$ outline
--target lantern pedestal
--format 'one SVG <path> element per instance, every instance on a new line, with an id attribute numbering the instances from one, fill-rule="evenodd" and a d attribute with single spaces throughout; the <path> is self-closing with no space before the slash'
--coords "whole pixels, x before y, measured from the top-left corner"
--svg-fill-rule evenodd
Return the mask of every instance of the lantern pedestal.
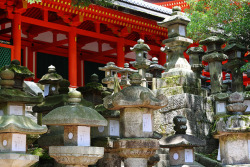
<path id="1" fill-rule="evenodd" d="M 25 167 L 30 166 L 37 162 L 39 160 L 39 156 L 33 155 L 24 154 L 10 153 L 0 153 L 0 161 L 1 167 Z"/>
<path id="2" fill-rule="evenodd" d="M 104 153 L 104 148 L 102 147 L 96 147 L 76 146 L 50 146 L 49 148 L 49 152 L 50 156 L 54 158 L 57 162 L 62 164 L 66 164 L 67 167 L 87 167 L 88 165 L 92 165 L 96 163 L 97 161 L 103 157 Z"/>
<path id="3" fill-rule="evenodd" d="M 118 152 L 121 157 L 125 158 L 124 165 L 125 163 L 125 167 L 132 167 L 147 166 L 147 162 L 149 157 L 154 156 L 155 152 L 159 149 L 159 143 L 157 139 L 143 138 L 138 138 L 134 139 L 122 139 L 115 141 L 114 142 L 114 148 L 117 149 Z"/>

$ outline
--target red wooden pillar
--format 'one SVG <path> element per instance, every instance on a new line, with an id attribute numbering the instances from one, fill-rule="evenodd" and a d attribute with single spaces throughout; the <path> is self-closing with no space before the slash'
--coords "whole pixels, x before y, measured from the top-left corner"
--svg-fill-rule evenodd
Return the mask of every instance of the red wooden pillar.
<path id="1" fill-rule="evenodd" d="M 120 38 L 118 42 L 117 43 L 117 60 L 116 65 L 119 67 L 124 67 L 125 59 L 125 53 L 124 42 L 124 38 Z"/>
<path id="2" fill-rule="evenodd" d="M 76 39 L 77 41 L 76 32 L 76 28 L 74 27 L 73 26 L 69 32 L 68 37 L 69 42 L 68 45 L 69 45 L 68 50 L 68 73 L 69 81 L 71 85 L 71 86 L 76 87 L 77 85 L 77 48 Z"/>
<path id="3" fill-rule="evenodd" d="M 21 63 L 21 15 L 20 13 L 16 13 L 15 12 L 14 17 L 12 21 L 12 35 L 14 50 L 14 54 L 13 58 L 19 60 Z"/>
<path id="4" fill-rule="evenodd" d="M 162 52 L 160 52 L 158 62 L 160 65 L 164 65 L 166 62 L 166 53 Z"/>

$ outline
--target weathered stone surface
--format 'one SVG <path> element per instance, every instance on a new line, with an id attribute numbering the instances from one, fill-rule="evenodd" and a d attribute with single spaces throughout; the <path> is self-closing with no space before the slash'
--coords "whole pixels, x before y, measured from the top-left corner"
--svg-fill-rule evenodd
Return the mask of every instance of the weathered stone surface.
<path id="1" fill-rule="evenodd" d="M 223 115 L 221 118 L 220 117 L 216 123 L 216 130 L 215 137 L 222 135 L 226 135 L 229 132 L 247 132 L 249 131 L 250 123 L 250 116 L 248 115 L 233 115 L 235 116 L 230 116 L 223 118 Z"/>
<path id="2" fill-rule="evenodd" d="M 167 105 L 167 101 L 165 96 L 160 95 L 156 97 L 153 92 L 149 89 L 144 87 L 138 86 L 132 86 L 130 87 L 124 88 L 124 89 L 117 93 L 111 96 L 108 96 L 104 98 L 104 104 L 106 108 L 113 110 L 117 110 L 128 107 L 143 107 L 147 108 L 158 109 L 163 107 Z"/>
<path id="3" fill-rule="evenodd" d="M 244 98 L 243 94 L 238 92 L 236 92 L 232 93 L 229 97 L 229 102 L 232 103 L 243 103 L 244 99 Z"/>
<path id="4" fill-rule="evenodd" d="M 39 160 L 39 156 L 26 154 L 7 153 L 0 153 L 0 161 L 1 167 L 25 167 L 30 166 L 37 162 Z"/>
<path id="5" fill-rule="evenodd" d="M 68 93 L 69 97 L 68 101 L 71 105 L 62 106 L 57 108 L 53 110 L 43 118 L 43 120 L 44 124 L 49 125 L 74 125 L 81 126 L 79 125 L 96 126 L 104 126 L 108 125 L 106 119 L 95 110 L 91 108 L 80 105 L 79 103 L 81 100 L 81 93 L 77 91 L 73 91 Z"/>
<path id="6" fill-rule="evenodd" d="M 122 159 L 117 153 L 105 153 L 103 158 L 99 160 L 98 161 L 96 164 L 98 167 L 121 167 L 121 163 Z"/>
<path id="7" fill-rule="evenodd" d="M 250 163 L 248 149 L 248 141 L 249 139 L 248 134 L 244 133 L 245 134 L 236 134 L 230 133 L 232 134 L 225 135 L 220 137 L 220 142 L 221 160 L 222 164 L 227 165 L 247 164 L 249 164 Z"/>
<path id="8" fill-rule="evenodd" d="M 175 135 L 170 137 L 163 138 L 158 142 L 160 142 L 160 146 L 163 147 L 171 148 L 174 147 L 183 147 L 187 146 L 194 147 L 205 146 L 205 141 L 203 141 L 199 139 L 196 137 L 190 135 L 184 134 L 186 135 L 182 134 L 177 134 L 179 135 Z"/>
<path id="9" fill-rule="evenodd" d="M 95 164 L 98 160 L 99 159 L 103 157 L 104 153 L 104 148 L 100 147 L 95 147 L 77 146 L 50 146 L 49 149 L 49 155 L 54 158 L 57 162 L 68 165 L 81 165 L 86 166 Z"/>
<path id="10" fill-rule="evenodd" d="M 114 148 L 117 149 L 120 156 L 126 158 L 146 158 L 146 159 L 154 155 L 156 151 L 159 147 L 159 143 L 157 139 L 144 138 L 139 139 L 122 139 L 114 141 Z M 147 162 L 146 163 L 147 165 Z"/>
<path id="11" fill-rule="evenodd" d="M 47 125 L 77 125 L 100 126 L 105 126 L 107 125 L 107 121 L 95 110 L 88 107 L 85 107 L 81 105 L 76 105 L 72 106 L 68 105 L 69 106 L 65 106 L 59 107 L 53 110 L 49 113 L 43 118 L 43 123 Z"/>
<path id="12" fill-rule="evenodd" d="M 47 127 L 45 126 L 40 126 L 38 125 L 29 118 L 24 116 L 9 115 L 5 115 L 0 117 L 0 132 L 2 133 L 7 132 L 16 133 L 33 134 L 39 134 L 46 133 L 47 131 Z"/>

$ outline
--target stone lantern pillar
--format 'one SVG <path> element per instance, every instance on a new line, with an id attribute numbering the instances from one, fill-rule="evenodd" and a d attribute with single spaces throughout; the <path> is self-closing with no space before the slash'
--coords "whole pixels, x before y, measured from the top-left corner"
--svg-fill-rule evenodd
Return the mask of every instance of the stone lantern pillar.
<path id="1" fill-rule="evenodd" d="M 211 93 L 214 94 L 219 93 L 221 92 L 222 82 L 222 66 L 221 62 L 229 58 L 228 57 L 228 56 L 222 53 L 221 45 L 225 43 L 225 40 L 216 36 L 213 36 L 201 41 L 200 40 L 200 44 L 207 46 L 207 50 L 205 55 L 202 58 L 202 60 L 209 63 L 209 69 L 211 81 Z"/>
<path id="2" fill-rule="evenodd" d="M 12 67 L 8 66 L 4 67 L 0 70 L 0 76 L 1 78 L 0 83 L 1 87 L 0 92 L 0 146 L 1 153 L 0 158 L 0 167 L 26 167 L 32 165 L 39 160 L 39 156 L 26 154 L 26 134 L 42 134 L 47 132 L 47 128 L 43 126 L 40 126 L 35 123 L 29 118 L 25 116 L 25 104 L 34 104 L 42 102 L 43 97 L 41 93 L 37 96 L 33 96 L 23 91 L 20 88 L 14 87 L 15 82 L 14 79 L 14 72 L 10 69 L 14 68 L 12 63 Z M 22 76 L 22 70 L 20 70 L 18 74 L 19 78 L 25 78 L 28 76 L 24 73 Z M 23 69 L 24 68 L 19 67 L 18 69 Z M 30 71 L 27 73 L 31 73 Z M 22 85 L 21 83 L 18 84 Z"/>
<path id="3" fill-rule="evenodd" d="M 216 128 L 214 134 L 214 138 L 219 139 L 220 146 L 219 150 L 220 150 L 221 161 L 223 165 L 227 166 L 249 166 L 250 162 L 250 140 L 249 123 L 250 125 L 249 119 L 249 115 L 241 115 L 244 113 L 248 106 L 243 103 L 244 99 L 243 93 L 235 92 L 229 96 L 229 103 L 226 107 L 230 115 L 226 116 L 218 117 L 218 121 L 216 123 Z"/>
<path id="4" fill-rule="evenodd" d="M 186 134 L 187 127 L 186 125 L 187 121 L 185 117 L 181 116 L 175 116 L 173 120 L 174 124 L 175 135 L 169 137 L 165 137 L 160 140 L 160 147 L 163 148 L 170 148 L 169 153 L 170 166 L 187 166 L 198 167 L 200 166 L 194 164 L 195 158 L 194 151 L 194 147 L 206 146 L 205 145 L 205 141 L 203 141 L 194 136 Z"/>
<path id="5" fill-rule="evenodd" d="M 147 159 L 155 154 L 155 151 L 159 148 L 159 144 L 157 139 L 151 139 L 153 136 L 153 111 L 161 108 L 167 105 L 167 100 L 165 96 L 161 95 L 156 97 L 150 89 L 140 86 L 142 77 L 139 73 L 135 73 L 130 76 L 131 81 L 130 82 L 132 86 L 123 89 L 119 92 L 112 95 L 104 98 L 104 106 L 111 110 L 120 110 L 121 139 L 114 141 L 114 147 L 118 152 L 121 157 L 125 158 L 125 167 L 147 167 Z"/>
<path id="6" fill-rule="evenodd" d="M 149 72 L 153 75 L 152 82 L 152 90 L 156 90 L 156 85 L 157 85 L 156 81 L 157 83 L 157 78 L 161 78 L 161 74 L 164 69 L 165 71 L 165 67 L 161 66 L 163 65 L 158 64 L 158 59 L 157 57 L 153 57 L 152 60 L 151 64 L 149 68 Z"/>
<path id="7" fill-rule="evenodd" d="M 245 62 L 243 59 L 245 54 L 247 50 L 244 46 L 237 44 L 236 45 L 236 40 L 235 38 L 231 38 L 228 43 L 228 44 L 223 50 L 226 55 L 228 55 L 228 61 L 225 65 L 224 63 L 225 68 L 229 69 L 231 71 L 232 75 L 232 92 L 243 92 L 243 75 L 240 69 L 245 63 Z"/>
<path id="8" fill-rule="evenodd" d="M 130 68 L 129 69 L 129 64 L 127 63 L 125 63 L 124 66 L 125 67 L 120 70 L 117 72 L 121 74 L 121 79 L 120 86 L 122 86 L 124 88 L 130 86 L 129 79 L 129 75 L 133 74 L 134 73 L 139 71 L 135 70 L 134 70 Z"/>
<path id="9" fill-rule="evenodd" d="M 104 71 L 105 71 L 105 77 L 106 78 L 102 79 L 102 83 L 105 84 L 107 84 L 107 88 L 110 89 L 112 89 L 113 91 L 114 87 L 114 77 L 116 73 L 117 75 L 117 71 L 121 69 L 120 67 L 116 66 L 114 62 L 108 62 L 106 66 L 102 67 L 99 67 L 99 70 Z"/>
<path id="10" fill-rule="evenodd" d="M 192 47 L 188 49 L 186 53 L 189 54 L 190 58 L 189 61 L 191 65 L 191 69 L 196 73 L 196 77 L 199 78 L 200 78 L 201 73 L 204 68 L 204 65 L 202 65 L 202 57 L 204 54 L 204 50 L 200 47 Z"/>
<path id="11" fill-rule="evenodd" d="M 66 167 L 70 167 L 74 166 L 76 167 L 80 166 L 87 167 L 88 165 L 92 165 L 96 163 L 98 159 L 102 158 L 104 153 L 104 147 L 91 147 L 90 134 L 90 127 L 95 126 L 107 126 L 107 121 L 95 110 L 91 108 L 82 106 L 78 103 L 81 101 L 81 93 L 77 91 L 73 91 L 69 93 L 69 100 L 68 98 L 69 105 L 59 107 L 53 110 L 43 118 L 43 123 L 47 125 L 55 125 L 64 126 L 64 146 L 49 146 L 49 152 L 50 156 L 54 158 L 57 162 L 62 164 L 66 164 Z"/>
<path id="12" fill-rule="evenodd" d="M 130 62 L 137 70 L 138 68 L 139 73 L 142 77 L 142 85 L 143 87 L 147 87 L 146 78 L 146 69 L 148 69 L 150 65 L 150 61 L 147 59 L 148 53 L 150 50 L 149 46 L 146 44 L 144 44 L 144 40 L 143 39 L 139 39 L 134 47 L 130 48 L 130 50 L 135 52 L 136 56 L 136 61 Z"/>

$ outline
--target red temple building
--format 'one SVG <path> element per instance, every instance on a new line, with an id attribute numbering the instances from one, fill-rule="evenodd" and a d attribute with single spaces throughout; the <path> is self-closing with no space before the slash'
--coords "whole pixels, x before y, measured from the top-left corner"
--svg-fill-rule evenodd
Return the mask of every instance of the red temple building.
<path id="1" fill-rule="evenodd" d="M 13 59 L 19 59 L 22 65 L 27 66 L 35 75 L 34 82 L 47 72 L 47 67 L 52 64 L 56 66 L 58 73 L 69 79 L 71 86 L 80 86 L 84 84 L 89 75 L 97 71 L 88 67 L 94 67 L 98 65 L 103 65 L 110 61 L 115 62 L 118 66 L 123 67 L 124 63 L 135 59 L 135 55 L 130 51 L 130 47 L 134 45 L 140 37 L 152 48 L 149 53 L 151 57 L 158 57 L 160 64 L 166 63 L 166 55 L 160 51 L 161 41 L 167 37 L 167 29 L 157 25 L 157 21 L 160 21 L 171 14 L 171 10 L 167 8 L 142 1 L 134 0 L 119 0 L 115 2 L 113 6 L 105 7 L 94 5 L 88 7 L 78 8 L 71 7 L 71 0 L 42 0 L 42 2 L 30 4 L 25 0 L 0 0 L 0 40 L 3 40 L 0 44 L 0 66 L 7 64 Z"/>

